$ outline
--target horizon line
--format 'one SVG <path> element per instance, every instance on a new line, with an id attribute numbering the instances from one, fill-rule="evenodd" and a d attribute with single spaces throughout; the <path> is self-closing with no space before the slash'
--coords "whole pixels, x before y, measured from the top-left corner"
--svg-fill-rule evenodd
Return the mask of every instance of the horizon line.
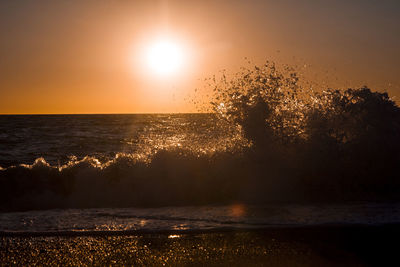
<path id="1" fill-rule="evenodd" d="M 161 115 L 166 114 L 164 115 L 171 114 L 210 114 L 214 112 L 152 112 L 154 113 L 148 112 L 141 112 L 135 113 L 131 112 L 133 113 L 0 113 L 0 116 L 13 116 L 40 115 Z"/>

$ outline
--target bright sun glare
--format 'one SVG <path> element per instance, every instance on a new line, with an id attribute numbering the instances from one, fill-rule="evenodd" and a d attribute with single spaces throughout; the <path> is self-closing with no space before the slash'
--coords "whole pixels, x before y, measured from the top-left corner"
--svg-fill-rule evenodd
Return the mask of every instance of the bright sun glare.
<path id="1" fill-rule="evenodd" d="M 148 66 L 150 70 L 160 75 L 166 76 L 171 75 L 177 72 L 181 69 L 184 62 L 185 57 L 183 47 L 177 43 L 169 40 L 162 40 L 154 43 L 148 46 L 146 53 L 146 59 Z"/>

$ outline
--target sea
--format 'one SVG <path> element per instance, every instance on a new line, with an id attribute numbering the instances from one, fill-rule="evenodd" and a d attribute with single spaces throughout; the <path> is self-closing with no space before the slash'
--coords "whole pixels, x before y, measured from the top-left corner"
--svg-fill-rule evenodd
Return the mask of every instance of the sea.
<path id="1" fill-rule="evenodd" d="M 234 126 L 228 126 L 213 114 L 112 114 L 108 115 L 0 115 L 0 185 L 1 189 L 0 222 L 0 234 L 23 233 L 51 233 L 55 234 L 132 232 L 212 230 L 229 229 L 256 229 L 270 227 L 283 227 L 325 225 L 348 225 L 352 224 L 371 225 L 400 223 L 400 205 L 396 203 L 363 201 L 340 203 L 297 203 L 289 202 L 269 203 L 243 200 L 234 197 L 237 189 L 231 189 L 230 177 L 219 177 L 218 173 L 240 172 L 241 167 L 232 165 L 226 158 L 240 157 L 241 149 L 250 146 Z"/>

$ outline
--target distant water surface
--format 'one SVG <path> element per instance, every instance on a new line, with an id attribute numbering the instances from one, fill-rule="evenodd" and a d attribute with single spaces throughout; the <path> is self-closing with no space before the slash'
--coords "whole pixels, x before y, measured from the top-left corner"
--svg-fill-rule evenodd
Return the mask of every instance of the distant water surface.
<path id="1" fill-rule="evenodd" d="M 212 114 L 160 114 L 156 115 L 142 114 L 126 114 L 124 115 L 5 115 L 0 116 L 0 166 L 4 168 L 13 165 L 22 164 L 31 164 L 38 158 L 42 157 L 52 165 L 63 164 L 73 157 L 93 156 L 103 161 L 113 158 L 118 153 L 149 153 L 153 150 L 167 148 L 174 146 L 192 148 L 199 150 L 215 149 L 215 147 L 227 140 L 226 132 L 218 130 L 218 120 Z"/>

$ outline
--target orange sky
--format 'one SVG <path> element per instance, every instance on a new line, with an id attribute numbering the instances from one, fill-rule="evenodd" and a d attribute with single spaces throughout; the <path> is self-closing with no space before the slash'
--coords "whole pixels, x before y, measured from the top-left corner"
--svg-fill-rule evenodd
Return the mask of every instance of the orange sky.
<path id="1" fill-rule="evenodd" d="M 368 85 L 377 90 L 387 90 L 392 95 L 400 97 L 400 5 L 398 1 L 390 0 L 315 1 L 310 0 L 255 1 L 67 1 L 33 0 L 9 1 L 0 1 L 0 114 L 31 113 L 127 113 L 188 112 L 196 110 L 185 98 L 193 93 L 194 89 L 203 85 L 200 80 L 224 69 L 234 71 L 245 63 L 244 56 L 257 63 L 272 59 L 278 62 L 307 66 L 310 79 L 332 86 L 344 87 Z M 171 77 L 159 77 L 146 68 L 145 64 L 139 60 L 142 49 L 160 34 L 184 44 L 188 51 L 187 61 L 183 69 Z"/>

